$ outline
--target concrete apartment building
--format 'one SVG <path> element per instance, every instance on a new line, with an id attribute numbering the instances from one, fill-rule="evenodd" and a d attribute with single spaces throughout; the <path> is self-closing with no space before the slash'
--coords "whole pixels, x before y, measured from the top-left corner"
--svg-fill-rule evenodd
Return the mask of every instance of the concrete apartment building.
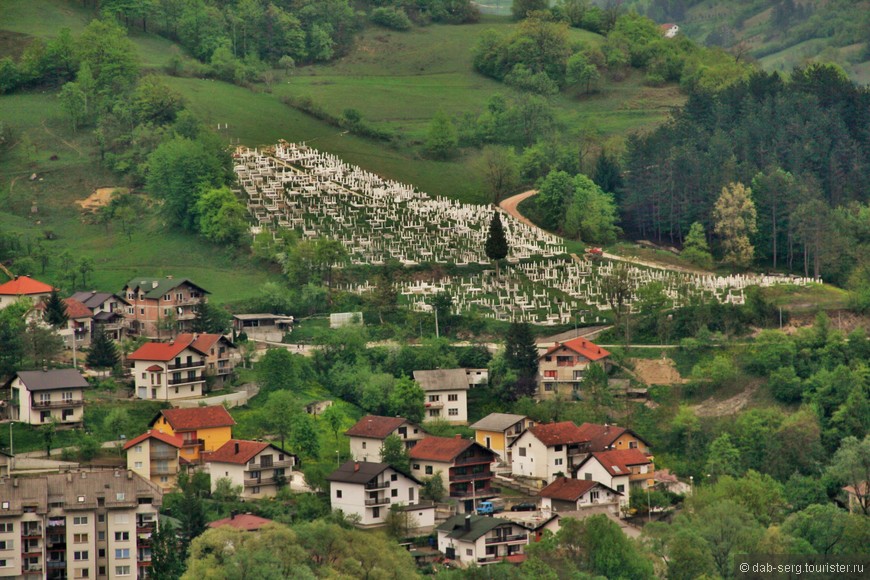
<path id="1" fill-rule="evenodd" d="M 162 324 L 172 321 L 178 330 L 188 331 L 195 316 L 195 309 L 201 300 L 206 300 L 209 292 L 186 278 L 175 279 L 171 275 L 163 278 L 136 278 L 128 282 L 120 293 L 128 303 L 126 315 L 130 323 L 130 333 L 152 338 L 168 337 L 175 333 L 161 329 Z"/>

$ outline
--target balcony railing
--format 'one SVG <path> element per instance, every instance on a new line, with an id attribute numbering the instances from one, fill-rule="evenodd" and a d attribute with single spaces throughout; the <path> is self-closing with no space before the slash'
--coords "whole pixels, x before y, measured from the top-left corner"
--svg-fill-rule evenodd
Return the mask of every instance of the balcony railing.
<path id="1" fill-rule="evenodd" d="M 178 468 L 174 466 L 168 467 L 156 467 L 152 466 L 150 473 L 152 475 L 174 475 L 178 473 Z"/>
<path id="2" fill-rule="evenodd" d="M 25 569 L 25 573 L 40 573 L 43 571 L 43 567 L 39 564 L 28 564 Z"/>
<path id="3" fill-rule="evenodd" d="M 64 560 L 59 560 L 61 561 L 48 561 L 46 566 L 50 569 L 54 569 L 65 568 L 67 564 L 68 563 Z"/>
<path id="4" fill-rule="evenodd" d="M 482 479 L 492 479 L 493 475 L 490 471 L 486 471 L 477 473 L 456 474 L 452 474 L 448 477 L 450 482 L 465 482 L 477 480 Z"/>
<path id="5" fill-rule="evenodd" d="M 290 459 L 284 459 L 286 460 L 273 461 L 271 465 L 259 464 L 253 463 L 249 463 L 246 471 L 257 470 L 262 470 L 276 468 L 293 468 L 293 461 Z"/>
<path id="6" fill-rule="evenodd" d="M 167 369 L 172 370 L 185 369 L 196 368 L 205 366 L 205 361 L 195 361 L 191 362 L 187 362 L 175 364 L 169 364 Z"/>
<path id="7" fill-rule="evenodd" d="M 466 457 L 462 458 L 459 458 L 454 461 L 454 465 L 460 466 L 458 465 L 481 464 L 488 464 L 492 462 L 492 458 L 486 456 L 479 455 L 475 456 Z"/>
<path id="8" fill-rule="evenodd" d="M 478 558 L 477 560 L 478 564 L 488 564 L 495 563 L 501 561 L 503 557 L 499 556 L 486 556 L 488 557 Z"/>
<path id="9" fill-rule="evenodd" d="M 195 440 L 185 440 L 181 443 L 183 448 L 204 447 L 205 440 L 201 439 L 197 439 Z"/>
<path id="10" fill-rule="evenodd" d="M 204 378 L 201 376 L 191 378 L 171 379 L 166 382 L 170 386 L 195 383 L 200 382 L 204 382 Z"/>
<path id="11" fill-rule="evenodd" d="M 435 401 L 431 402 L 426 402 L 424 407 L 433 409 L 442 408 L 444 407 L 444 403 L 441 401 Z"/>
<path id="12" fill-rule="evenodd" d="M 271 485 L 275 484 L 275 478 L 272 476 L 267 477 L 244 479 L 244 487 L 251 487 L 265 485 Z"/>
<path id="13" fill-rule="evenodd" d="M 385 489 L 390 487 L 390 481 L 385 481 L 381 482 L 371 482 L 365 485 L 365 489 L 368 490 Z"/>
<path id="14" fill-rule="evenodd" d="M 485 538 L 485 544 L 489 545 L 492 544 L 510 543 L 519 542 L 528 542 L 528 535 L 529 534 L 525 533 L 489 538 Z"/>
<path id="15" fill-rule="evenodd" d="M 157 460 L 173 460 L 177 458 L 177 451 L 174 449 L 170 450 L 166 450 L 156 451 L 152 449 L 149 456 L 152 461 Z"/>
<path id="16" fill-rule="evenodd" d="M 382 498 L 371 498 L 365 499 L 365 505 L 368 506 L 386 505 L 390 504 L 390 498 L 386 497 Z"/>
<path id="17" fill-rule="evenodd" d="M 33 409 L 60 408 L 64 408 L 82 406 L 84 401 L 80 399 L 71 399 L 67 400 L 37 401 L 33 401 L 32 406 Z"/>
<path id="18" fill-rule="evenodd" d="M 33 537 L 42 537 L 42 526 L 35 526 L 33 527 L 22 527 L 22 538 Z"/>

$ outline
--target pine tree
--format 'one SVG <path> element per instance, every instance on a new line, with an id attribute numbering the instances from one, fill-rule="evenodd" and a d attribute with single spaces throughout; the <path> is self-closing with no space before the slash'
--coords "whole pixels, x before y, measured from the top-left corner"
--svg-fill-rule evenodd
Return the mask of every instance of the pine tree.
<path id="1" fill-rule="evenodd" d="M 507 257 L 508 251 L 508 244 L 506 239 L 499 212 L 495 211 L 491 221 L 485 245 L 485 252 L 488 258 L 496 263 L 497 270 L 497 274 L 501 273 L 499 266 L 501 260 Z"/>
<path id="2" fill-rule="evenodd" d="M 66 324 L 68 319 L 66 306 L 59 296 L 57 289 L 53 289 L 45 304 L 45 313 L 44 311 L 45 320 L 53 327 L 58 328 Z"/>
<path id="3" fill-rule="evenodd" d="M 505 337 L 505 360 L 509 368 L 516 372 L 517 378 L 509 395 L 514 399 L 533 394 L 535 387 L 535 380 L 538 370 L 538 353 L 531 327 L 526 323 L 511 323 Z"/>
<path id="4" fill-rule="evenodd" d="M 708 269 L 712 267 L 712 257 L 709 250 L 703 225 L 698 222 L 694 222 L 691 226 L 689 231 L 685 239 L 681 256 L 690 262 L 702 268 Z"/>
<path id="5" fill-rule="evenodd" d="M 210 307 L 203 296 L 194 308 L 194 319 L 192 320 L 191 327 L 194 332 L 201 333 L 208 333 L 212 325 L 212 319 Z"/>
<path id="6" fill-rule="evenodd" d="M 750 235 L 757 232 L 756 219 L 756 208 L 751 196 L 752 191 L 741 183 L 737 182 L 723 188 L 721 194 L 714 207 L 713 214 L 715 232 L 720 238 L 723 251 L 723 261 L 737 267 L 748 267 L 752 262 L 754 254 L 754 248 L 750 241 Z"/>
<path id="7" fill-rule="evenodd" d="M 90 348 L 86 358 L 87 365 L 94 368 L 113 368 L 119 365 L 120 359 L 118 351 L 114 342 L 110 339 L 101 326 L 98 326 L 93 336 Z"/>

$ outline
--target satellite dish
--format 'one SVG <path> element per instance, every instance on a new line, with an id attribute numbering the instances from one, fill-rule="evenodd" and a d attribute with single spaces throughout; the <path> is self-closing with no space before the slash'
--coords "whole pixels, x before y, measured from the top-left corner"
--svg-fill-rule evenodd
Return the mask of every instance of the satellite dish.
<path id="1" fill-rule="evenodd" d="M 181 315 L 183 314 L 183 309 L 182 307 L 178 307 L 177 310 L 178 314 Z"/>

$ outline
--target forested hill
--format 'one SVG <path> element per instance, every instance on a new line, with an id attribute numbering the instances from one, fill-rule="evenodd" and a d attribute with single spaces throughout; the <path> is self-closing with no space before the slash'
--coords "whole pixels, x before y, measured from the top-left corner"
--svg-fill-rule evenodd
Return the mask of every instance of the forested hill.
<path id="1" fill-rule="evenodd" d="M 805 269 L 842 282 L 866 260 L 864 250 L 870 239 L 865 234 L 870 174 L 870 90 L 856 86 L 834 66 L 812 65 L 783 78 L 777 73 L 755 72 L 750 78 L 718 92 L 695 92 L 671 121 L 653 132 L 629 139 L 625 159 L 624 189 L 620 201 L 626 230 L 636 235 L 676 243 L 681 242 L 695 221 L 712 228 L 712 208 L 723 186 L 735 181 L 751 187 L 758 214 L 758 229 L 754 242 L 758 259 L 801 271 Z"/>

